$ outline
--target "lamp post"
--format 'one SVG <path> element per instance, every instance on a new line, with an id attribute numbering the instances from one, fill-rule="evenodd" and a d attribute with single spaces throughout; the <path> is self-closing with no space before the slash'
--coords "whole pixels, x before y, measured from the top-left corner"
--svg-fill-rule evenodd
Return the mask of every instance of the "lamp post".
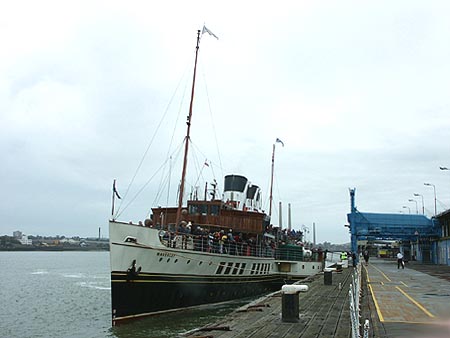
<path id="1" fill-rule="evenodd" d="M 418 214 L 418 208 L 417 201 L 413 199 L 408 199 L 409 202 L 415 202 L 416 206 L 416 214 Z"/>
<path id="2" fill-rule="evenodd" d="M 411 212 L 410 207 L 406 206 L 402 206 L 402 208 L 407 208 L 409 211 L 409 215 Z"/>
<path id="3" fill-rule="evenodd" d="M 419 233 L 416 229 L 415 234 L 417 238 L 417 241 L 415 253 L 414 252 L 415 259 L 413 260 L 417 260 L 418 259 L 419 251 Z"/>
<path id="4" fill-rule="evenodd" d="M 434 190 L 434 204 L 435 217 L 437 213 L 436 198 L 436 189 L 434 184 L 428 183 L 424 183 L 425 186 L 432 186 Z"/>
<path id="5" fill-rule="evenodd" d="M 418 197 L 419 195 L 422 199 L 422 213 L 424 216 L 424 200 L 423 195 L 416 193 L 414 193 L 414 196 Z"/>

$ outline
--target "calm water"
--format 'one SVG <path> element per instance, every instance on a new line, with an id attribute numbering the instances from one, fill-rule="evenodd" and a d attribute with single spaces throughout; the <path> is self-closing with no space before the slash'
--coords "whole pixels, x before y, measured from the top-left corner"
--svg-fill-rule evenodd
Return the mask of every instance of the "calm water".
<path id="1" fill-rule="evenodd" d="M 56 337 L 60 338 L 71 337 L 101 338 L 106 337 L 128 338 L 143 337 L 176 337 L 178 334 L 216 320 L 244 303 L 242 301 L 220 306 L 213 306 L 156 317 L 151 317 L 115 328 L 111 328 L 110 306 L 109 252 L 0 252 L 0 269 L 1 273 L 0 292 L 0 337 L 16 338 L 39 337 Z"/>

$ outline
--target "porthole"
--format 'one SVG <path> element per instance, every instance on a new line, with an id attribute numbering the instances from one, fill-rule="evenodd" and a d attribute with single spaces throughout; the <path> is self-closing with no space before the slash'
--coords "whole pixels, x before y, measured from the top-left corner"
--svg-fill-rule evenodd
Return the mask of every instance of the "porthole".
<path id="1" fill-rule="evenodd" d="M 160 263 L 163 259 L 161 256 L 159 259 L 159 261 Z"/>
<path id="2" fill-rule="evenodd" d="M 315 266 L 312 266 L 312 269 L 315 269 Z"/>
<path id="3" fill-rule="evenodd" d="M 200 265 L 198 266 L 202 265 L 203 262 L 201 260 L 198 265 Z"/>
<path id="4" fill-rule="evenodd" d="M 168 263 L 170 260 L 170 258 L 168 258 L 167 261 Z"/>
<path id="5" fill-rule="evenodd" d="M 174 263 L 177 263 L 178 259 L 176 259 L 175 258 Z"/>
<path id="6" fill-rule="evenodd" d="M 188 265 L 190 262 L 190 260 L 188 260 L 187 263 Z"/>
<path id="7" fill-rule="evenodd" d="M 305 265 L 302 265 L 302 269 L 305 269 Z"/>

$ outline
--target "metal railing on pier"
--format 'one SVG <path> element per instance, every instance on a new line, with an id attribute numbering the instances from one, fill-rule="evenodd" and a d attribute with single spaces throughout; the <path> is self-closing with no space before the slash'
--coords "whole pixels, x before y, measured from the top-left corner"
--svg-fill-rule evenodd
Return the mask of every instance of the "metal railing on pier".
<path id="1" fill-rule="evenodd" d="M 362 289 L 361 286 L 361 263 L 358 263 L 352 275 L 349 293 L 350 307 L 350 312 L 352 332 L 352 338 L 361 338 L 361 332 L 360 334 L 361 325 L 360 321 L 361 315 L 360 316 L 361 310 L 360 302 Z M 368 338 L 370 329 L 369 320 L 366 319 L 364 324 L 363 331 L 363 337 Z"/>

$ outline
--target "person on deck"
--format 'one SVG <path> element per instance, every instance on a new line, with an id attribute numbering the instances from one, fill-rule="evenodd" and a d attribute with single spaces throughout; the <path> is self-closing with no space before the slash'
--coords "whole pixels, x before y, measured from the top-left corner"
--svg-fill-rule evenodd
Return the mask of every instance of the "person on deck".
<path id="1" fill-rule="evenodd" d="M 352 263 L 353 267 L 356 267 L 356 263 L 358 263 L 356 261 L 357 257 L 355 252 L 352 252 L 352 256 L 351 254 L 352 259 Z"/>

